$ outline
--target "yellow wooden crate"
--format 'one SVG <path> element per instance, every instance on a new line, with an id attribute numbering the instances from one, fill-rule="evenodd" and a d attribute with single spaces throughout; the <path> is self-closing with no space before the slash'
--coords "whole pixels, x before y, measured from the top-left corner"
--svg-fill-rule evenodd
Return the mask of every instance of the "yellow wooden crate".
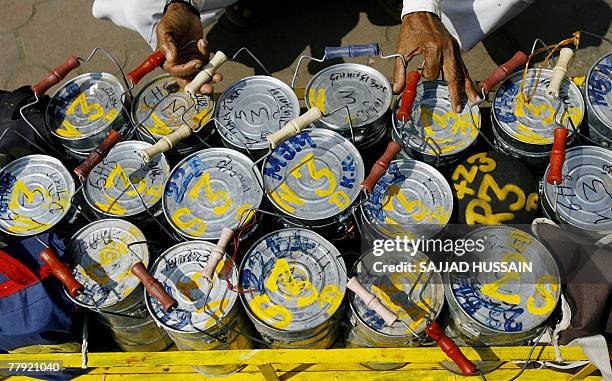
<path id="1" fill-rule="evenodd" d="M 340 381 L 375 380 L 379 381 L 412 380 L 480 380 L 479 376 L 467 377 L 459 376 L 445 369 L 439 362 L 450 361 L 438 347 L 422 348 L 361 348 L 320 350 L 314 349 L 293 350 L 269 349 L 194 352 L 178 351 L 143 353 L 116 352 L 108 353 L 89 353 L 87 357 L 88 373 L 74 379 L 85 381 L 93 380 L 108 381 L 142 380 L 151 381 L 163 377 L 173 381 L 187 381 L 211 379 L 233 381 L 273 381 L 277 380 L 306 381 Z M 500 367 L 486 375 L 487 380 L 508 380 L 517 373 L 522 364 L 513 363 L 526 360 L 531 347 L 509 347 L 461 348 L 465 355 L 472 361 L 499 361 L 503 363 Z M 0 361 L 28 362 L 37 361 L 62 361 L 65 368 L 80 368 L 82 362 L 81 353 L 54 353 L 50 354 L 20 354 L 0 355 Z M 575 375 L 560 372 L 550 368 L 526 370 L 518 380 L 545 380 L 549 381 L 579 379 L 598 380 L 599 377 L 589 376 L 595 369 L 589 364 Z M 222 377 L 208 377 L 194 372 L 190 365 L 221 365 L 226 364 L 245 364 L 245 368 L 238 373 Z M 378 363 L 401 362 L 409 363 L 401 369 L 389 371 L 375 371 L 362 366 L 363 362 Z M 533 361 L 555 361 L 555 352 L 552 346 L 538 346 L 531 357 Z M 579 347 L 561 347 L 561 354 L 565 361 L 588 360 Z M 7 378 L 12 381 L 31 379 L 27 377 L 15 376 Z"/>

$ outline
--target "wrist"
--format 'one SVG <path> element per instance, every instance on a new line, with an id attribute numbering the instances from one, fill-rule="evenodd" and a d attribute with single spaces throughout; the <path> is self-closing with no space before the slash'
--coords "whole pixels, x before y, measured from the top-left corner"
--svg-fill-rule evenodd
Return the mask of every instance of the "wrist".
<path id="1" fill-rule="evenodd" d="M 184 8 L 188 10 L 193 14 L 199 18 L 200 17 L 200 13 L 198 9 L 188 1 L 180 0 L 168 0 L 164 8 L 163 13 L 164 14 L 169 10 L 173 10 L 181 8 Z"/>
<path id="2" fill-rule="evenodd" d="M 438 16 L 439 18 L 441 15 L 440 0 L 403 0 L 403 6 L 401 15 L 402 19 L 407 15 L 412 13 L 421 12 L 428 12 Z"/>

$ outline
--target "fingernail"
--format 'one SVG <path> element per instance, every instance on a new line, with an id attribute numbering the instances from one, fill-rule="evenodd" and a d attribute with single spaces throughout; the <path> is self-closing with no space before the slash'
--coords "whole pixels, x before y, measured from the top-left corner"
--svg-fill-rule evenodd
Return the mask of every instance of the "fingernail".
<path id="1" fill-rule="evenodd" d="M 168 51 L 165 55 L 166 62 L 167 61 L 171 61 L 172 59 L 172 54 L 169 52 Z"/>
<path id="2" fill-rule="evenodd" d="M 456 105 L 455 107 L 455 111 L 456 113 L 460 113 L 461 111 L 461 107 L 460 105 Z"/>
<path id="3" fill-rule="evenodd" d="M 202 64 L 199 63 L 195 65 L 195 69 L 198 70 L 202 67 Z"/>

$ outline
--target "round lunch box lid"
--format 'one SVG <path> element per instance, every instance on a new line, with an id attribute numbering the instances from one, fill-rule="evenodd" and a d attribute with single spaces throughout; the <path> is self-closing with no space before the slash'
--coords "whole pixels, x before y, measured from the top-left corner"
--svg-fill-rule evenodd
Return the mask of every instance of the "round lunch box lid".
<path id="1" fill-rule="evenodd" d="M 84 286 L 84 292 L 75 298 L 78 303 L 87 307 L 104 308 L 113 306 L 126 298 L 140 285 L 140 281 L 131 271 L 131 267 L 140 260 L 147 268 L 149 263 L 149 253 L 144 234 L 132 223 L 118 219 L 103 219 L 88 224 L 73 235 L 69 244 L 69 249 L 74 278 Z"/>
<path id="2" fill-rule="evenodd" d="M 383 256 L 376 256 L 371 252 L 367 253 L 355 266 L 355 274 L 361 285 L 378 298 L 382 304 L 393 312 L 417 334 L 422 333 L 428 324 L 426 315 L 435 318 L 441 310 L 444 303 L 444 290 L 440 274 L 436 272 L 431 273 L 432 278 L 428 280 L 430 273 L 420 273 L 420 264 L 429 262 L 427 256 L 418 251 L 409 254 L 402 252 L 392 252 L 386 251 Z M 398 323 L 388 326 L 376 312 L 368 308 L 363 300 L 350 293 L 350 303 L 359 318 L 370 328 L 385 335 L 400 337 L 414 338 L 413 334 L 402 324 Z M 385 271 L 381 265 L 375 265 L 376 261 L 382 264 L 396 266 L 409 263 L 415 266 L 416 271 L 397 271 L 391 272 Z"/>
<path id="3" fill-rule="evenodd" d="M 607 232 L 612 231 L 612 151 L 601 147 L 591 146 L 578 146 L 567 150 L 561 172 L 563 179 L 560 186 L 551 185 L 546 180 L 551 166 L 546 169 L 543 182 L 543 190 L 546 199 L 554 211 L 556 202 L 556 212 L 563 221 L 579 228 L 591 231 Z"/>
<path id="4" fill-rule="evenodd" d="M 46 231 L 62 220 L 70 208 L 72 198 L 75 192 L 75 182 L 65 166 L 56 158 L 45 155 L 28 155 L 15 160 L 0 169 L 0 231 L 14 236 L 32 236 Z"/>
<path id="5" fill-rule="evenodd" d="M 242 262 L 240 273 L 241 284 L 244 289 L 253 291 L 241 295 L 242 300 L 250 315 L 266 325 L 278 330 L 299 332 L 318 327 L 328 321 L 341 306 L 346 289 L 346 267 L 337 249 L 328 241 L 310 230 L 296 228 L 277 231 L 263 237 L 249 249 Z"/>
<path id="6" fill-rule="evenodd" d="M 52 133 L 56 136 L 63 139 L 82 139 L 103 131 L 116 120 L 121 113 L 123 108 L 122 104 L 124 89 L 120 81 L 112 75 L 104 72 L 92 72 L 75 77 L 61 86 L 51 97 L 47 110 L 47 122 Z"/>
<path id="7" fill-rule="evenodd" d="M 470 106 L 466 98 L 462 99 L 461 112 L 457 113 L 452 110 L 448 85 L 446 81 L 422 81 L 417 87 L 417 94 L 411 109 L 411 119 L 405 123 L 396 116 L 401 106 L 401 96 L 397 101 L 393 110 L 393 123 L 402 139 L 412 148 L 424 154 L 432 156 L 439 152 L 442 157 L 458 153 L 470 147 L 478 137 L 481 120 L 480 108 Z M 426 144 L 426 140 L 431 144 Z"/>
<path id="8" fill-rule="evenodd" d="M 384 174 L 378 181 L 362 208 L 365 216 L 365 221 L 370 224 L 378 231 L 387 237 L 405 236 L 409 238 L 432 237 L 441 232 L 450 219 L 453 209 L 453 199 L 450 186 L 441 173 L 431 166 L 419 161 L 407 159 L 393 160 Z"/>
<path id="9" fill-rule="evenodd" d="M 594 63 L 588 74 L 586 82 L 586 97 L 587 101 L 597 118 L 610 129 L 612 129 L 612 52 L 606 54 Z"/>
<path id="10" fill-rule="evenodd" d="M 523 90 L 524 95 L 534 95 L 529 103 L 521 94 L 521 87 L 524 71 L 515 72 L 505 79 L 495 92 L 493 103 L 491 110 L 494 118 L 494 128 L 500 128 L 508 135 L 521 142 L 536 145 L 548 145 L 553 143 L 553 129 L 558 126 L 555 121 L 561 121 L 564 126 L 569 126 L 568 115 L 576 129 L 580 126 L 585 112 L 584 100 L 580 91 L 574 83 L 566 79 L 561 83 L 559 95 L 564 104 L 560 109 L 558 115 L 554 118 L 555 111 L 560 101 L 548 97 L 545 92 L 552 76 L 552 71 L 547 69 L 528 69 Z M 568 132 L 568 138 L 574 133 L 570 125 Z M 562 112 L 567 105 L 567 114 Z"/>
<path id="11" fill-rule="evenodd" d="M 215 113 L 217 130 L 222 138 L 234 147 L 245 148 L 260 150 L 268 148 L 269 144 L 266 137 L 282 128 L 287 123 L 300 115 L 300 107 L 298 97 L 291 88 L 283 82 L 270 76 L 251 76 L 239 80 L 226 89 L 217 101 Z"/>
<path id="12" fill-rule="evenodd" d="M 190 241 L 177 244 L 167 250 L 156 260 L 151 269 L 151 275 L 161 283 L 168 294 L 175 298 L 179 306 L 170 313 L 165 312 L 159 302 L 146 293 L 147 303 L 153 317 L 167 327 L 180 332 L 196 332 L 200 330 L 206 330 L 218 324 L 217 320 L 222 320 L 231 313 L 238 298 L 238 294 L 229 289 L 225 276 L 226 258 L 220 261 L 214 273 L 212 283 L 202 275 L 208 263 L 215 245 L 205 241 Z M 238 285 L 238 273 L 235 266 L 229 274 L 229 278 L 233 285 Z"/>
<path id="13" fill-rule="evenodd" d="M 93 168 L 86 180 L 84 193 L 86 202 L 95 210 L 105 215 L 119 217 L 129 217 L 140 213 L 155 206 L 161 199 L 164 186 L 169 176 L 170 168 L 163 154 L 157 156 L 145 165 L 139 151 L 151 147 L 151 144 L 140 141 L 124 141 L 116 144 L 111 150 L 105 159 Z M 134 185 L 135 189 L 131 187 L 130 182 Z"/>
<path id="14" fill-rule="evenodd" d="M 352 63 L 342 63 L 325 68 L 313 76 L 305 88 L 305 102 L 307 108 L 317 107 L 322 113 L 330 113 L 344 106 L 348 107 L 353 127 L 363 127 L 381 118 L 389 108 L 392 100 L 392 91 L 390 83 L 382 73 L 368 66 Z M 348 114 L 344 109 L 322 118 L 321 122 L 334 129 L 346 130 L 350 128 Z"/>
<path id="15" fill-rule="evenodd" d="M 206 124 L 213 115 L 214 102 L 209 96 L 200 94 L 192 96 L 183 89 L 180 89 L 174 78 L 166 74 L 156 78 L 144 85 L 135 97 L 132 108 L 132 114 L 135 122 L 141 124 L 154 137 L 158 139 L 171 133 L 187 123 L 192 130 L 197 130 Z"/>
<path id="16" fill-rule="evenodd" d="M 537 239 L 518 229 L 501 225 L 478 228 L 464 237 L 475 242 L 482 239 L 482 252 L 477 247 L 461 256 L 455 257 L 456 261 L 466 262 L 470 264 L 468 272 L 448 272 L 446 283 L 450 288 L 451 294 L 446 296 L 454 298 L 459 307 L 476 322 L 488 329 L 499 332 L 513 333 L 529 331 L 541 325 L 555 309 L 561 291 L 559 270 L 552 255 Z M 518 270 L 522 264 L 531 264 L 531 270 L 527 266 L 524 272 L 482 271 L 475 269 L 472 264 L 482 262 L 496 263 L 501 267 L 502 262 L 516 265 Z"/>
<path id="17" fill-rule="evenodd" d="M 272 204 L 281 211 L 293 217 L 303 220 L 321 220 L 335 216 L 347 209 L 359 196 L 361 183 L 364 178 L 364 166 L 362 158 L 355 146 L 340 134 L 330 130 L 314 128 L 306 130 L 288 139 L 273 150 L 263 165 L 263 180 L 264 188 Z"/>
<path id="18" fill-rule="evenodd" d="M 255 214 L 247 210 L 259 208 L 264 194 L 260 187 L 261 176 L 253 166 L 253 162 L 243 154 L 229 148 L 211 148 L 199 151 L 185 158 L 174 167 L 166 184 L 163 199 L 163 208 L 166 218 L 175 230 L 184 236 L 191 238 L 209 240 L 219 238 L 223 227 L 236 228 L 242 219 L 250 219 Z"/>

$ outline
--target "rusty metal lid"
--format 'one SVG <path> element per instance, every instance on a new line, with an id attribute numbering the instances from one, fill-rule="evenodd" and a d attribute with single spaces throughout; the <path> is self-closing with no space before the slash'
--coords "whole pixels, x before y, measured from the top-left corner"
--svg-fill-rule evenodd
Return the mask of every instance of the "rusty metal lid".
<path id="1" fill-rule="evenodd" d="M 75 182 L 66 168 L 58 159 L 45 155 L 28 155 L 12 161 L 0 170 L 0 231 L 14 236 L 32 236 L 43 232 L 49 229 L 59 222 L 67 213 L 71 205 L 71 199 L 75 192 Z"/>

